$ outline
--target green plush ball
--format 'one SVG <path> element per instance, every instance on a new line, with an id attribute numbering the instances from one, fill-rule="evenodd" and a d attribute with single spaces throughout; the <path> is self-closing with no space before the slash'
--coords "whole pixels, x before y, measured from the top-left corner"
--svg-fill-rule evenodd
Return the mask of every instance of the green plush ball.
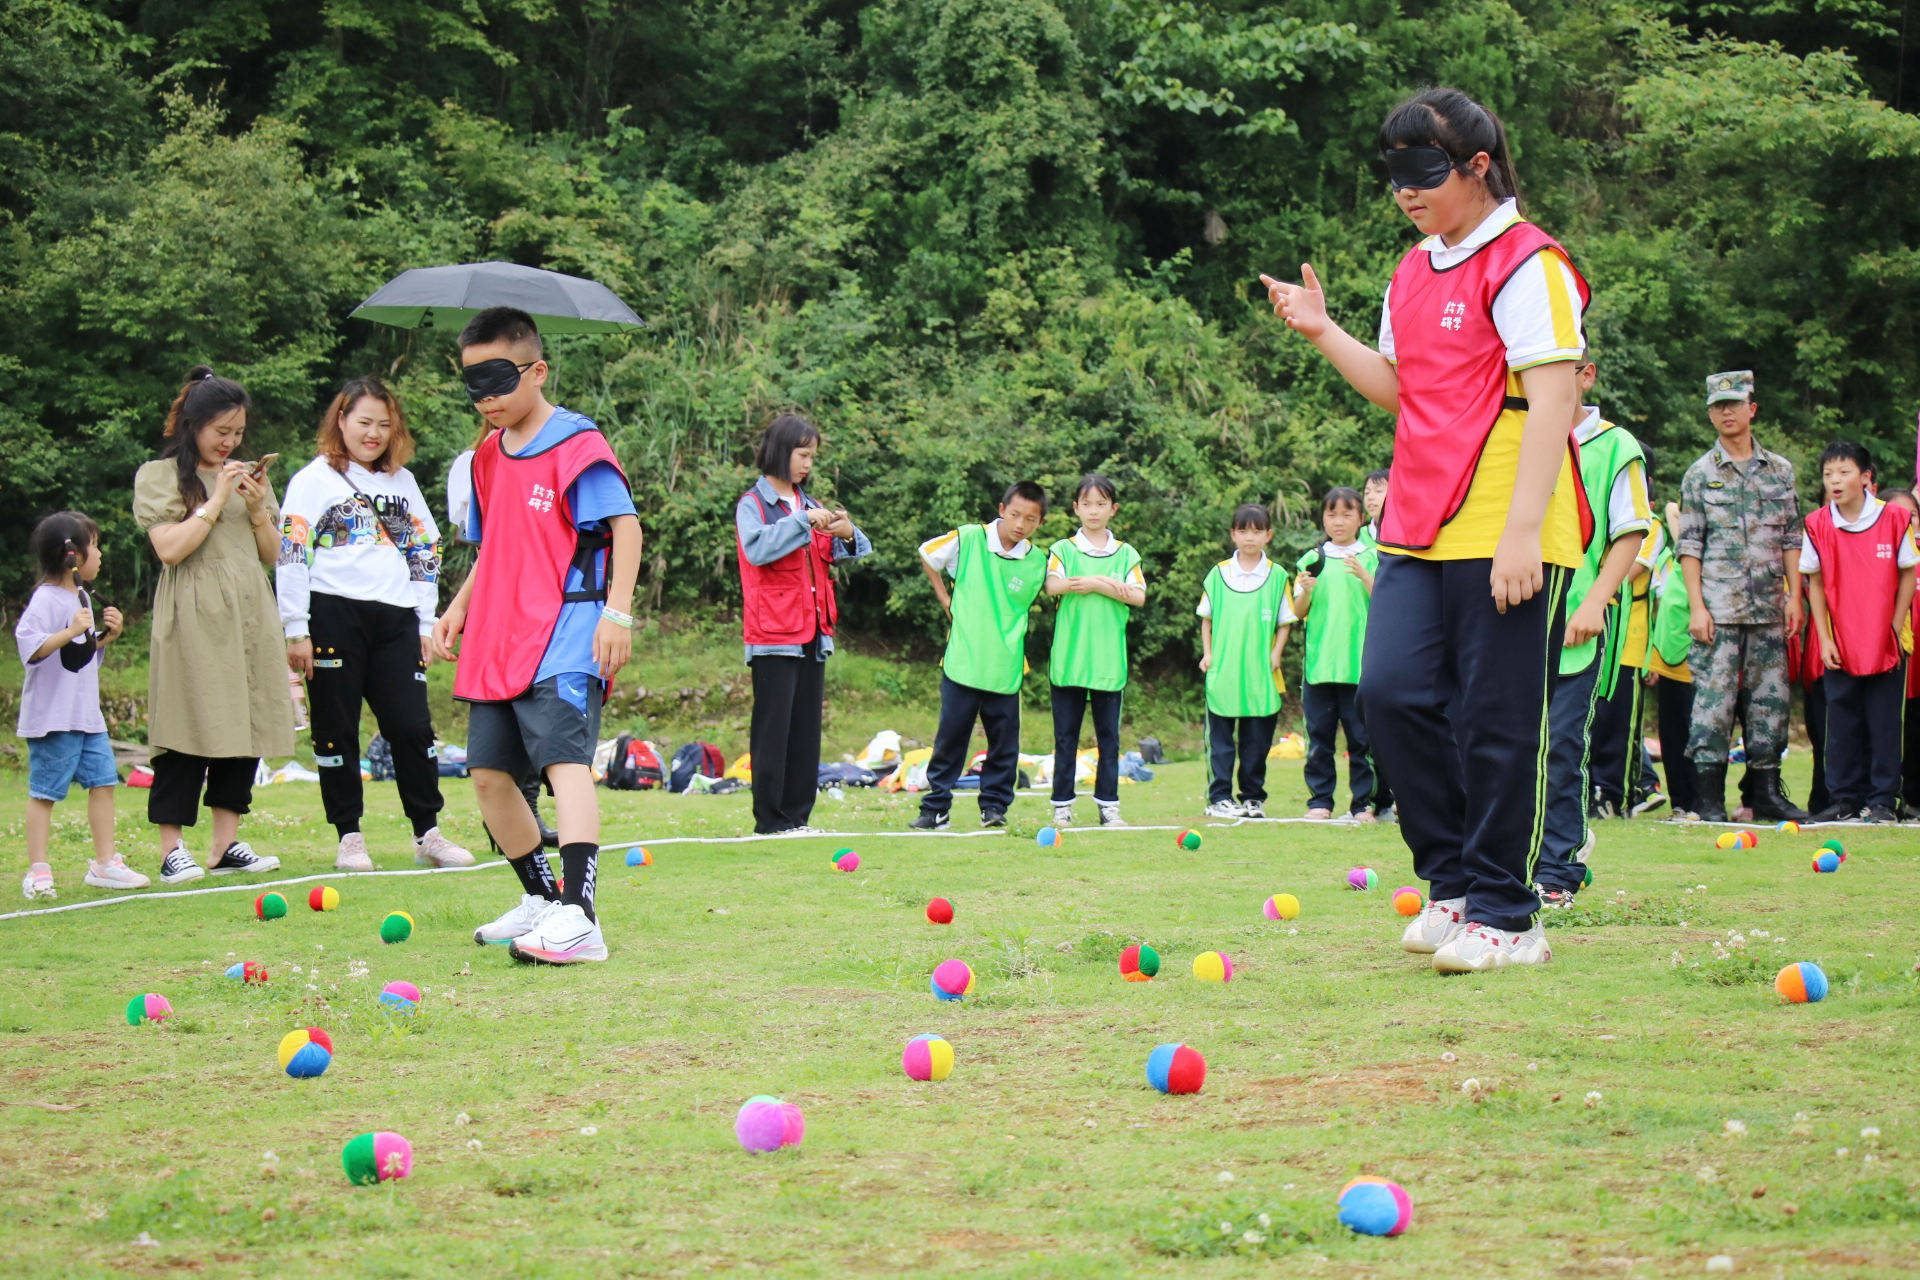
<path id="1" fill-rule="evenodd" d="M 1583 866 L 1583 886 L 1590 886 L 1593 882 L 1593 872 L 1590 864 Z"/>
<path id="2" fill-rule="evenodd" d="M 380 925 L 380 937 L 384 944 L 395 944 L 406 941 L 413 931 L 413 919 L 408 913 L 396 911 L 386 916 Z"/>
<path id="3" fill-rule="evenodd" d="M 1176 838 L 1176 847 L 1189 851 L 1197 850 L 1202 846 L 1203 840 L 1201 834 L 1195 830 L 1188 829 L 1180 833 Z"/>

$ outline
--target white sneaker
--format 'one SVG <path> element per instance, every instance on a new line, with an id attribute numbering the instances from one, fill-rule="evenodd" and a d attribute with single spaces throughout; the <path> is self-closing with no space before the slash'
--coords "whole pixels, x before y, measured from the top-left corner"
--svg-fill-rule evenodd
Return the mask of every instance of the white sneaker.
<path id="1" fill-rule="evenodd" d="M 50 869 L 41 871 L 30 868 L 23 876 L 22 885 L 23 896 L 30 901 L 40 898 L 53 900 L 58 897 Z"/>
<path id="2" fill-rule="evenodd" d="M 424 835 L 415 839 L 415 862 L 420 865 L 440 868 L 473 866 L 476 860 L 470 851 L 454 844 L 443 835 L 436 825 Z"/>
<path id="3" fill-rule="evenodd" d="M 1230 800 L 1223 800 L 1208 805 L 1203 812 L 1205 816 L 1224 819 L 1236 819 L 1243 816 L 1242 807 L 1237 803 Z"/>
<path id="4" fill-rule="evenodd" d="M 1403 933 L 1402 948 L 1408 952 L 1418 954 L 1432 954 L 1466 928 L 1463 912 L 1465 903 L 1464 897 L 1445 900 L 1431 900 L 1424 911 L 1409 924 Z"/>
<path id="5" fill-rule="evenodd" d="M 1121 816 L 1119 803 L 1111 804 L 1097 804 L 1100 826 L 1105 827 L 1125 827 L 1129 825 Z"/>
<path id="6" fill-rule="evenodd" d="M 230 844 L 209 869 L 214 875 L 262 872 L 277 870 L 281 864 L 276 856 L 255 854 L 248 843 L 240 840 Z"/>
<path id="7" fill-rule="evenodd" d="M 1514 965 L 1542 964 L 1550 960 L 1551 954 L 1542 926 L 1536 921 L 1525 931 L 1511 932 L 1472 922 L 1433 953 L 1433 967 L 1440 972 L 1478 972 Z"/>
<path id="8" fill-rule="evenodd" d="M 1588 863 L 1597 846 L 1597 833 L 1589 827 L 1584 841 L 1580 847 L 1573 855 L 1574 861 L 1583 864 Z"/>
<path id="9" fill-rule="evenodd" d="M 1303 816 L 1307 821 L 1330 821 L 1333 816 L 1331 809 L 1315 807 L 1307 810 Z"/>
<path id="10" fill-rule="evenodd" d="M 1052 814 L 1052 822 L 1055 827 L 1070 827 L 1073 822 L 1073 805 L 1069 804 L 1054 804 Z"/>
<path id="11" fill-rule="evenodd" d="M 559 904 L 543 897 L 528 894 L 522 896 L 520 903 L 497 919 L 476 929 L 473 936 L 476 944 L 506 944 L 531 931 L 548 911 Z"/>
<path id="12" fill-rule="evenodd" d="M 1262 801 L 1242 800 L 1239 805 L 1242 817 L 1252 819 L 1262 819 L 1266 817 Z"/>
<path id="13" fill-rule="evenodd" d="M 359 832 L 351 832 L 340 837 L 335 865 L 336 870 L 346 872 L 372 872 L 375 868 L 367 849 L 363 834 Z"/>
<path id="14" fill-rule="evenodd" d="M 532 931 L 508 943 L 508 954 L 516 960 L 558 965 L 587 961 L 605 961 L 609 954 L 598 923 L 588 919 L 583 908 L 576 904 L 561 903 L 545 913 Z"/>
<path id="15" fill-rule="evenodd" d="M 120 890 L 131 890 L 149 887 L 150 879 L 145 875 L 129 868 L 117 851 L 105 865 L 90 860 L 82 882 L 88 886 Z"/>
<path id="16" fill-rule="evenodd" d="M 166 884 L 177 884 L 201 878 L 207 871 L 186 849 L 184 845 L 177 845 L 163 857 L 160 879 Z"/>

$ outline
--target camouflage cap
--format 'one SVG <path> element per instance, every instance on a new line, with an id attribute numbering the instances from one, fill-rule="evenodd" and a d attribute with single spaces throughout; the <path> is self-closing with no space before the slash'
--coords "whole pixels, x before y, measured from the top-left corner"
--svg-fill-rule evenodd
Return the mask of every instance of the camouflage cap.
<path id="1" fill-rule="evenodd" d="M 1708 406 L 1725 401 L 1750 400 L 1754 392 L 1755 382 L 1752 370 L 1739 370 L 1716 373 L 1706 378 L 1707 395 L 1706 402 Z"/>

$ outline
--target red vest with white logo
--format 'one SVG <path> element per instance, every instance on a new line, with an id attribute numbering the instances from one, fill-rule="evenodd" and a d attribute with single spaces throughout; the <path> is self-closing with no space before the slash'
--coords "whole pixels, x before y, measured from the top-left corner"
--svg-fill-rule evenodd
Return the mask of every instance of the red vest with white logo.
<path id="1" fill-rule="evenodd" d="M 604 588 L 594 589 L 591 557 L 608 545 L 606 537 L 576 530 L 567 502 L 568 489 L 592 465 L 601 461 L 620 469 L 609 443 L 598 429 L 585 429 L 538 453 L 514 456 L 502 450 L 499 431 L 492 432 L 475 451 L 472 464 L 474 502 L 483 519 L 483 538 L 475 564 L 454 689 L 456 699 L 486 702 L 514 700 L 529 689 L 553 635 L 564 602 L 605 598 Z M 580 562 L 588 588 L 566 593 L 567 570 Z"/>
<path id="2" fill-rule="evenodd" d="M 1455 267 L 1435 268 L 1429 250 L 1417 246 L 1398 264 L 1389 289 L 1389 307 L 1400 386 L 1389 500 L 1383 512 L 1380 542 L 1391 547 L 1425 551 L 1465 501 L 1484 447 L 1503 409 L 1525 410 L 1525 401 L 1509 397 L 1505 347 L 1493 320 L 1493 304 L 1502 287 L 1535 254 L 1561 247 L 1536 225 L 1519 220 Z M 1591 539 L 1594 520 L 1585 494 L 1579 500 L 1583 544 Z M 1591 295 L 1584 278 L 1574 270 L 1583 306 Z M 1577 448 L 1568 427 L 1568 449 L 1574 456 L 1573 474 L 1578 485 Z"/>
<path id="3" fill-rule="evenodd" d="M 743 592 L 743 636 L 748 645 L 803 645 L 820 635 L 832 636 L 838 613 L 830 569 L 833 558 L 833 538 L 823 530 L 813 529 L 809 541 L 780 558 L 762 566 L 750 563 L 737 533 L 736 548 Z M 755 500 L 763 523 L 770 523 L 786 514 L 784 506 L 771 508 L 751 489 L 745 496 Z"/>
<path id="4" fill-rule="evenodd" d="M 1901 658 L 1896 619 L 1889 619 L 1903 570 L 1898 567 L 1899 549 L 1908 536 L 1911 515 L 1902 507 L 1887 503 L 1871 526 L 1856 533 L 1841 529 L 1833 521 L 1831 504 L 1824 504 L 1805 518 L 1806 533 L 1820 562 L 1820 575 L 1843 670 L 1854 676 L 1869 676 L 1893 669 Z"/>

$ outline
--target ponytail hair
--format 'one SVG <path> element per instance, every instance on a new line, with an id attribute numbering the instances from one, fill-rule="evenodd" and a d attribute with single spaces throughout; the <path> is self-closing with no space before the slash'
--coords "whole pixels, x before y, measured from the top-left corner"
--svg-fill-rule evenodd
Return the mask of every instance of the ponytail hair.
<path id="1" fill-rule="evenodd" d="M 1485 181 L 1496 200 L 1521 200 L 1520 188 L 1504 126 L 1494 113 L 1456 88 L 1431 88 L 1406 99 L 1387 116 L 1380 129 L 1378 140 L 1381 151 L 1403 146 L 1437 145 L 1451 157 L 1456 168 L 1464 172 L 1475 154 L 1485 151 L 1491 160 Z"/>
<path id="2" fill-rule="evenodd" d="M 190 511 L 206 502 L 208 494 L 198 474 L 199 460 L 198 432 L 208 423 L 237 408 L 250 418 L 251 400 L 245 389 L 238 382 L 218 376 L 209 366 L 196 365 L 188 373 L 185 381 L 169 407 L 163 427 L 160 457 L 174 460 L 177 468 L 177 484 L 183 502 Z"/>

